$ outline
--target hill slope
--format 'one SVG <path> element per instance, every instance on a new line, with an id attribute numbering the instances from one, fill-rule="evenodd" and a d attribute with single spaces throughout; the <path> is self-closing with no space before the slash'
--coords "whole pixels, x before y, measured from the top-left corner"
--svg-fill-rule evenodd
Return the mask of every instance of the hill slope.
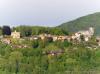
<path id="1" fill-rule="evenodd" d="M 93 27 L 95 28 L 95 35 L 100 35 L 100 29 L 99 31 L 100 27 L 100 12 L 92 14 L 85 16 L 81 17 L 75 20 L 65 23 L 61 24 L 59 27 L 67 31 L 72 33 L 77 31 L 87 29 L 87 28 L 92 26 Z"/>

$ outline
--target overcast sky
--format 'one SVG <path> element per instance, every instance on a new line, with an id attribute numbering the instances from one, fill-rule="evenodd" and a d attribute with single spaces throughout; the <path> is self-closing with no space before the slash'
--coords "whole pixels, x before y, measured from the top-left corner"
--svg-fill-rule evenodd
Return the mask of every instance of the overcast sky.
<path id="1" fill-rule="evenodd" d="M 78 17 L 93 13 L 98 12 L 100 12 L 100 0 L 0 0 L 0 25 L 8 25 L 12 26 L 11 25 L 15 26 L 18 25 L 32 25 L 49 26 L 55 26 L 60 25 L 60 24 L 68 21 L 71 20 L 78 18 Z"/>

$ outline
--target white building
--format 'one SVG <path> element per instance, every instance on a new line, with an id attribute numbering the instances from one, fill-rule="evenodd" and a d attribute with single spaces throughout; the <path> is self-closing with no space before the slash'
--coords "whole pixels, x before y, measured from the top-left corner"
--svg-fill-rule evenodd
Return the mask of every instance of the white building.
<path id="1" fill-rule="evenodd" d="M 87 41 L 94 35 L 94 28 L 92 27 L 90 27 L 89 30 L 80 31 L 76 33 L 72 36 L 72 39 L 77 39 L 79 42 L 81 40 L 81 36 L 84 36 L 84 40 Z"/>
<path id="2" fill-rule="evenodd" d="M 92 27 L 90 27 L 89 30 L 79 31 L 78 33 L 82 34 L 82 35 L 90 37 L 94 35 L 94 28 Z"/>
<path id="3" fill-rule="evenodd" d="M 11 33 L 11 37 L 14 38 L 15 38 L 19 39 L 20 37 L 20 32 L 17 32 L 15 31 Z"/>

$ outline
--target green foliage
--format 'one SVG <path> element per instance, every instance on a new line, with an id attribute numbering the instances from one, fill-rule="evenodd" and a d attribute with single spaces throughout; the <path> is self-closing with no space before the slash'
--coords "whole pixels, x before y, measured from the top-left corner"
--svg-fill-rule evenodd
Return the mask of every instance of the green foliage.
<path id="1" fill-rule="evenodd" d="M 65 40 L 66 41 L 58 41 L 54 42 L 47 40 L 49 39 L 39 40 L 35 40 L 31 41 L 26 38 L 25 40 L 20 42 L 21 41 L 16 40 L 15 39 L 16 43 L 12 43 L 11 45 L 2 44 L 4 43 L 0 42 L 0 73 L 3 74 L 67 74 L 71 74 L 66 72 L 71 71 L 78 71 L 80 72 L 74 74 L 85 74 L 81 71 L 89 71 L 94 70 L 92 71 L 100 70 L 100 52 L 99 47 L 97 50 L 86 48 L 87 46 L 91 46 L 95 45 L 94 38 L 94 36 L 89 42 L 85 42 L 78 44 L 73 44 Z M 43 53 L 45 52 L 56 51 L 54 52 L 58 53 L 56 52 L 60 50 L 60 49 L 65 51 L 64 52 L 59 54 L 53 55 Z M 16 48 L 10 46 L 12 45 L 24 45 L 24 44 L 29 46 L 29 48 Z M 86 74 L 88 73 L 84 73 Z"/>
<path id="2" fill-rule="evenodd" d="M 75 20 L 65 23 L 61 24 L 59 27 L 62 29 L 71 33 L 76 32 L 80 30 L 88 29 L 88 27 L 94 27 L 95 29 L 95 35 L 100 35 L 100 29 L 99 31 L 100 24 L 100 20 L 99 22 L 100 16 L 100 12 L 92 14 L 85 16 L 81 17 Z"/>
<path id="3" fill-rule="evenodd" d="M 67 35 L 69 33 L 59 28 L 53 27 L 46 27 L 32 26 L 17 26 L 19 27 L 15 27 L 14 26 L 13 31 L 16 30 L 20 32 L 21 32 L 21 36 L 23 37 L 27 37 L 33 35 L 38 35 L 44 33 L 48 34 L 61 35 Z"/>
<path id="4" fill-rule="evenodd" d="M 2 34 L 2 29 L 0 27 L 0 37 Z"/>
<path id="5" fill-rule="evenodd" d="M 72 45 L 72 43 L 67 41 L 67 40 L 63 41 L 62 42 L 60 41 L 56 41 L 54 44 L 60 48 L 64 48 L 68 47 Z"/>
<path id="6" fill-rule="evenodd" d="M 34 47 L 32 48 L 36 48 L 40 45 L 39 44 L 38 40 L 34 40 L 32 46 Z"/>
<path id="7" fill-rule="evenodd" d="M 56 28 L 51 28 L 51 29 L 50 33 L 54 35 L 68 35 L 68 32 L 65 31 L 60 28 L 54 27 Z"/>
<path id="8" fill-rule="evenodd" d="M 29 26 L 21 26 L 13 28 L 13 30 L 17 30 L 17 31 L 21 32 L 21 36 L 23 37 L 27 37 L 32 35 L 32 28 Z"/>
<path id="9" fill-rule="evenodd" d="M 47 41 L 45 40 L 40 40 L 39 43 L 39 47 L 41 48 L 45 48 L 47 44 Z"/>
<path id="10" fill-rule="evenodd" d="M 54 50 L 58 50 L 59 48 L 53 44 L 49 44 L 49 45 L 45 47 L 46 52 L 47 51 Z"/>

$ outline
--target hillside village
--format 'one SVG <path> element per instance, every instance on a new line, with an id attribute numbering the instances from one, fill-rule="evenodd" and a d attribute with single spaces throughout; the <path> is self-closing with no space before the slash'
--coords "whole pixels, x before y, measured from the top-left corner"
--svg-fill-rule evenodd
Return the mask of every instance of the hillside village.
<path id="1" fill-rule="evenodd" d="M 87 42 L 93 37 L 94 33 L 95 32 L 93 27 L 89 27 L 89 28 L 90 29 L 86 30 L 79 31 L 71 35 L 53 35 L 44 33 L 39 35 L 32 35 L 34 36 L 27 37 L 30 41 L 35 40 L 40 40 L 38 39 L 45 40 L 47 37 L 47 39 L 51 39 L 53 42 L 58 41 L 62 41 L 62 42 L 66 40 L 69 42 L 73 42 L 71 43 L 78 42 L 79 43 L 83 41 Z M 2 35 L 1 40 L 1 42 L 8 44 L 11 44 L 13 42 L 10 40 L 14 39 L 18 39 L 16 40 L 21 41 L 25 40 L 25 36 L 24 38 L 20 36 L 22 35 L 19 35 L 22 33 L 16 31 L 16 30 L 13 32 L 11 32 L 11 36 L 9 37 L 3 37 Z M 97 36 L 95 40 L 97 43 L 99 47 L 100 45 L 100 38 L 98 37 Z M 25 47 L 27 47 L 26 45 Z"/>
<path id="2" fill-rule="evenodd" d="M 100 74 L 100 0 L 0 0 L 0 74 Z"/>
<path id="3" fill-rule="evenodd" d="M 26 27 L 19 29 L 21 30 L 15 29 L 11 31 L 7 29 L 9 28 L 7 26 L 6 31 L 4 27 L 4 34 L 3 33 L 0 37 L 0 70 L 3 72 L 9 73 L 9 74 L 13 73 L 28 74 L 55 74 L 59 72 L 61 74 L 68 72 L 66 73 L 69 74 L 73 74 L 69 71 L 74 71 L 78 74 L 77 71 L 84 72 L 79 74 L 88 74 L 87 71 L 92 72 L 92 74 L 94 74 L 95 71 L 98 72 L 97 70 L 100 68 L 100 55 L 99 57 L 100 51 L 100 37 L 94 35 L 95 31 L 95 29 L 94 27 L 90 27 L 84 30 L 81 30 L 76 32 L 72 34 L 62 34 L 62 30 L 58 29 L 55 30 L 55 28 L 52 30 L 48 31 L 48 27 L 45 32 L 45 30 L 40 28 L 40 32 L 39 30 L 34 33 L 35 30 L 33 28 L 33 31 L 31 32 L 30 29 L 24 28 Z M 22 34 L 24 34 L 27 36 L 22 36 Z M 8 34 L 9 35 L 4 35 L 6 34 Z M 47 33 L 50 32 L 52 33 Z M 38 35 L 37 33 L 38 31 Z M 33 33 L 31 34 L 29 33 Z M 86 66 L 87 65 L 89 66 Z M 97 69 L 94 69 L 95 68 Z M 91 71 L 92 70 L 94 71 Z"/>
<path id="4" fill-rule="evenodd" d="M 91 40 L 91 38 L 94 34 L 94 28 L 90 27 L 89 30 L 81 31 L 77 32 L 74 34 L 70 36 L 66 36 L 65 34 L 65 36 L 61 36 L 60 34 L 60 36 L 48 34 L 41 34 L 37 36 L 36 36 L 29 37 L 31 41 L 33 38 L 33 40 L 41 38 L 39 39 L 44 40 L 46 38 L 52 38 L 54 40 L 52 41 L 62 40 L 60 41 L 69 40 L 67 41 L 76 40 L 81 41 L 81 36 L 83 35 L 85 41 L 89 41 L 90 38 Z M 11 35 L 12 38 L 20 38 L 20 33 L 15 31 L 16 32 L 12 32 Z"/>
<path id="5" fill-rule="evenodd" d="M 94 18 L 92 16 L 90 19 L 90 17 L 85 21 L 83 16 L 83 18 L 79 18 L 82 20 L 76 20 L 72 22 L 65 23 L 64 25 L 56 27 L 50 27 L 32 26 L 23 26 L 25 25 L 14 27 L 6 26 L 0 27 L 0 74 L 100 74 L 100 41 L 99 20 L 94 20 Z M 88 24 L 87 20 L 90 20 Z M 100 14 L 96 15 L 97 16 Z M 95 21 L 90 21 L 93 20 Z M 90 24 L 93 23 L 95 24 Z M 89 24 L 91 25 L 86 25 Z"/>

